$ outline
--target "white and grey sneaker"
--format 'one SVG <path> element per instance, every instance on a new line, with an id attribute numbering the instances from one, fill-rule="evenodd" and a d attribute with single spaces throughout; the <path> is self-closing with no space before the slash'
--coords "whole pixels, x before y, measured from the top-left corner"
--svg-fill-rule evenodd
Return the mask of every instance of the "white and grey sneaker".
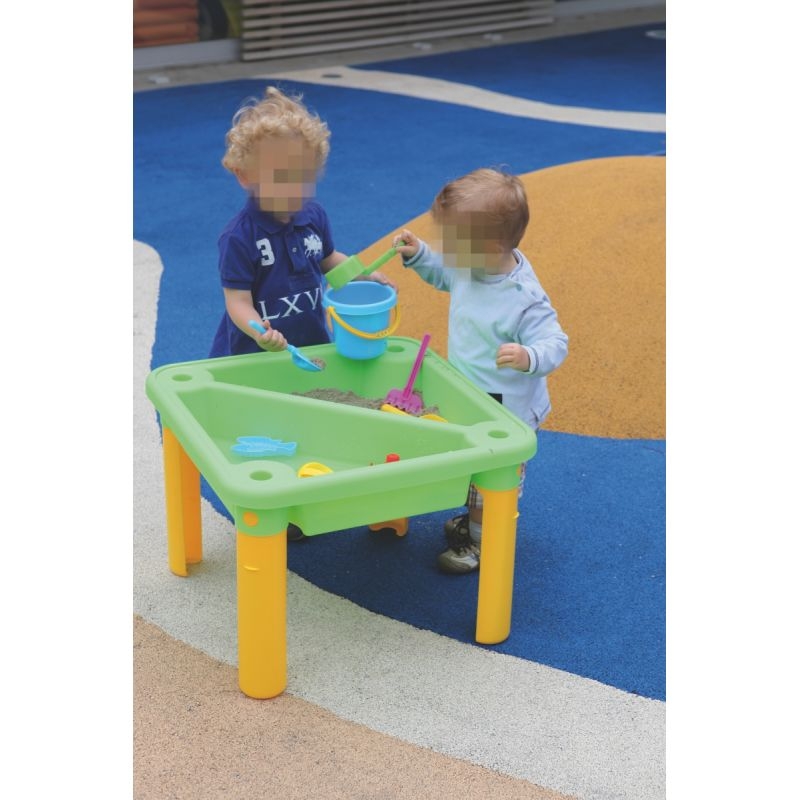
<path id="1" fill-rule="evenodd" d="M 436 558 L 440 571 L 451 574 L 463 574 L 475 571 L 479 568 L 480 552 L 480 544 L 472 540 L 469 529 L 469 517 L 467 513 L 446 521 L 444 528 L 445 536 L 449 547 Z"/>

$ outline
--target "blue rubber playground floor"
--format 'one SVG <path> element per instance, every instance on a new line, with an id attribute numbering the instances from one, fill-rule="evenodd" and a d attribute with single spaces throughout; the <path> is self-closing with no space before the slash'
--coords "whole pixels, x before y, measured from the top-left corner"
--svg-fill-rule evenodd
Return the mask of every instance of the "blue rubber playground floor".
<path id="1" fill-rule="evenodd" d="M 521 501 L 511 638 L 495 649 L 651 698 L 665 699 L 665 440 L 605 438 L 544 430 Z M 426 210 L 443 181 L 481 165 L 503 165 L 518 174 L 595 158 L 665 153 L 666 135 L 528 119 L 449 103 L 318 84 L 282 81 L 283 88 L 301 93 L 334 131 L 331 156 L 317 194 L 331 217 L 337 249 L 355 253 Z M 246 98 L 262 94 L 265 81 L 248 79 L 139 92 L 134 95 L 135 188 L 134 237 L 156 249 L 164 263 L 152 366 L 206 357 L 222 309 L 216 265 L 216 238 L 242 204 L 241 189 L 220 164 L 224 137 L 233 112 Z M 665 41 L 646 36 L 647 28 L 636 27 L 575 37 L 481 49 L 478 71 L 475 51 L 392 61 L 358 67 L 461 82 L 515 97 L 586 108 L 664 114 Z M 437 573 L 434 559 L 442 544 L 441 526 L 449 511 L 414 519 L 413 534 L 401 539 L 360 529 L 290 546 L 289 568 L 309 581 L 370 610 L 466 643 L 472 643 L 477 575 L 455 578 Z M 204 494 L 224 511 L 206 485 Z"/>

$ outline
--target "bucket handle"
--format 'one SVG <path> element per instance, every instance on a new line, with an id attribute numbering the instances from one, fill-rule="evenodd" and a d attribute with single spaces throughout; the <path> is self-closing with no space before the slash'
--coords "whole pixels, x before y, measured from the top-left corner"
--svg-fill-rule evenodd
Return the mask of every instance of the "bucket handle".
<path id="1" fill-rule="evenodd" d="M 386 329 L 376 332 L 368 332 L 362 331 L 353 327 L 343 320 L 332 306 L 328 306 L 327 311 L 327 319 L 328 327 L 332 330 L 331 317 L 347 331 L 361 338 L 373 340 L 387 337 L 394 333 L 399 326 L 400 318 L 399 306 L 394 306 L 394 320 Z"/>

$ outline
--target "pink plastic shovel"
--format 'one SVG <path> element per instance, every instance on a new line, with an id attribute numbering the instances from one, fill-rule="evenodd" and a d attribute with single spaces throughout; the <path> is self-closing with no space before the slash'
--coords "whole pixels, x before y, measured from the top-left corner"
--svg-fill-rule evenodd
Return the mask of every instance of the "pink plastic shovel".
<path id="1" fill-rule="evenodd" d="M 413 387 L 429 342 L 431 338 L 429 334 L 425 334 L 422 341 L 410 374 L 409 379 L 404 389 L 391 389 L 388 393 L 385 399 L 385 403 L 393 406 L 414 415 L 419 415 L 423 409 L 422 399 L 413 393 Z"/>

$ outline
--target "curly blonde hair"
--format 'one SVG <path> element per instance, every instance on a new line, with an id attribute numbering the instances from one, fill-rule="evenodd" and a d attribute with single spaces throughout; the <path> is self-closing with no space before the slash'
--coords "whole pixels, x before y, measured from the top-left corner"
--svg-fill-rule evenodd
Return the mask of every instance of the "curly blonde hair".
<path id="1" fill-rule="evenodd" d="M 266 137 L 301 137 L 313 152 L 318 171 L 323 167 L 328 157 L 330 132 L 327 125 L 315 114 L 309 111 L 302 103 L 302 95 L 290 97 L 271 85 L 266 89 L 264 99 L 240 108 L 233 117 L 232 126 L 226 135 L 226 152 L 222 160 L 223 166 L 231 172 L 242 169 L 256 144 Z"/>
<path id="2" fill-rule="evenodd" d="M 530 214 L 524 186 L 517 176 L 492 168 L 482 168 L 469 173 L 446 184 L 435 197 L 431 209 L 432 218 L 439 223 L 451 219 L 454 214 L 468 214 L 475 225 L 479 225 L 484 236 L 497 241 L 510 250 L 518 246 L 529 222 Z"/>

